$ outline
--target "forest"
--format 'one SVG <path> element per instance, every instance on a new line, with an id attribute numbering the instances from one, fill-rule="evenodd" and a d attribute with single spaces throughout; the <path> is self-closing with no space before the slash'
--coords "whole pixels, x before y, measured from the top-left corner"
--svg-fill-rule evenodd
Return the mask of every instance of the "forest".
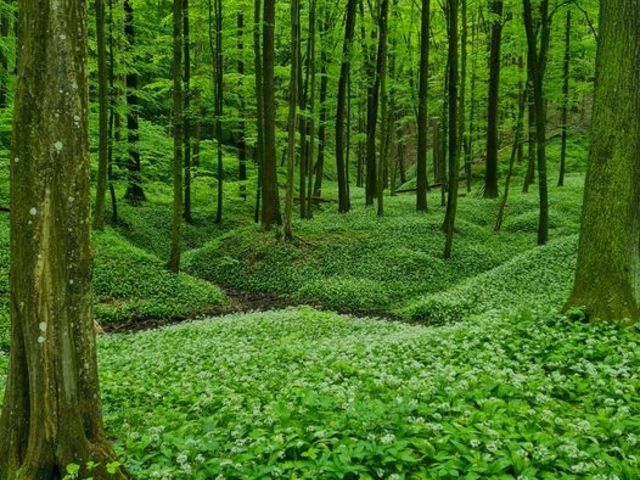
<path id="1" fill-rule="evenodd" d="M 640 0 L 0 0 L 0 480 L 223 480 L 227 479 L 470 480 L 640 480 Z"/>

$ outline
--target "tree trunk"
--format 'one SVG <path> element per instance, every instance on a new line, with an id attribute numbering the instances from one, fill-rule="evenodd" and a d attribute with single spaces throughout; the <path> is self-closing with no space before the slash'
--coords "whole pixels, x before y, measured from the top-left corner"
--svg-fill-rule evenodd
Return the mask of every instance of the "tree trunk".
<path id="1" fill-rule="evenodd" d="M 297 115 L 296 111 L 298 96 L 299 58 L 300 40 L 299 17 L 299 0 L 291 0 L 291 63 L 290 72 L 289 95 L 288 134 L 287 161 L 287 184 L 283 236 L 285 241 L 293 241 L 292 223 L 294 188 L 294 172 L 296 148 Z"/>
<path id="2" fill-rule="evenodd" d="M 487 147 L 485 181 L 484 198 L 496 198 L 498 195 L 498 180 L 497 176 L 498 156 L 499 88 L 500 82 L 501 54 L 502 21 L 503 4 L 502 0 L 493 0 L 491 4 L 491 12 L 495 17 L 492 24 L 492 28 L 490 54 L 490 71 L 488 105 L 487 136 Z"/>
<path id="3" fill-rule="evenodd" d="M 459 167 L 458 128 L 458 101 L 458 84 L 459 80 L 458 65 L 458 0 L 448 0 L 449 48 L 448 56 L 449 74 L 448 90 L 449 104 L 449 126 L 448 130 L 449 138 L 449 186 L 448 190 L 446 223 L 445 227 L 446 239 L 444 254 L 445 259 L 450 258 L 452 253 L 453 239 L 457 206 Z"/>
<path id="4" fill-rule="evenodd" d="M 125 478 L 125 471 L 119 468 L 114 476 L 107 473 L 107 466 L 116 457 L 104 433 L 97 366 L 95 333 L 91 313 L 91 280 L 92 268 L 89 197 L 90 193 L 90 165 L 88 147 L 87 17 L 86 2 L 59 2 L 56 8 L 36 2 L 19 0 L 19 57 L 13 130 L 11 172 L 11 259 L 10 274 L 12 334 L 8 376 L 0 424 L 0 480 L 60 480 L 69 464 L 80 464 L 83 478 L 90 474 L 96 480 Z M 94 461 L 97 467 L 89 473 L 84 465 Z"/>
<path id="5" fill-rule="evenodd" d="M 246 181 L 247 181 L 246 154 L 245 122 L 244 118 L 245 114 L 244 83 L 245 66 L 244 61 L 244 13 L 238 13 L 237 18 L 237 35 L 238 63 L 239 85 L 239 109 L 240 115 L 238 128 L 239 130 L 238 149 L 239 171 L 239 179 L 240 183 L 239 192 L 242 199 L 246 200 L 247 196 Z"/>
<path id="6" fill-rule="evenodd" d="M 310 220 L 313 216 L 312 202 L 313 194 L 313 182 L 315 146 L 316 122 L 315 110 L 316 108 L 316 90 L 317 86 L 316 61 L 316 0 L 311 0 L 309 11 L 309 50 L 310 80 L 311 88 L 310 86 L 308 133 L 309 138 L 308 143 L 308 152 L 306 174 L 307 172 L 307 197 L 306 199 L 301 196 L 301 201 L 306 201 L 306 218 Z"/>
<path id="7" fill-rule="evenodd" d="M 336 162 L 338 185 L 339 212 L 344 213 L 349 211 L 349 203 L 348 190 L 346 176 L 346 171 L 348 167 L 345 163 L 344 157 L 345 145 L 345 136 L 344 132 L 345 122 L 345 115 L 347 99 L 347 89 L 350 72 L 352 49 L 352 45 L 355 31 L 356 9 L 357 4 L 355 0 L 348 0 L 347 11 L 346 29 L 343 46 L 343 55 L 339 80 L 336 119 Z"/>
<path id="8" fill-rule="evenodd" d="M 138 85 L 138 77 L 133 67 L 129 69 L 126 78 L 127 123 L 128 135 L 128 185 L 125 195 L 125 200 L 132 205 L 138 205 L 146 199 L 142 186 L 141 169 L 141 159 L 139 149 L 138 95 L 137 93 Z M 127 47 L 132 53 L 135 43 L 134 9 L 133 9 L 132 0 L 124 0 L 125 20 L 125 35 L 127 42 Z"/>
<path id="9" fill-rule="evenodd" d="M 8 56 L 6 52 L 6 47 L 0 49 L 0 109 L 6 108 L 8 99 L 8 85 L 10 72 L 9 69 L 9 63 Z M 7 45 L 11 24 L 11 16 L 9 13 L 7 4 L 0 14 L 0 41 L 6 45 Z"/>
<path id="10" fill-rule="evenodd" d="M 388 10 L 389 0 L 381 0 L 378 22 L 379 31 L 375 70 L 373 74 L 373 81 L 371 86 L 370 99 L 370 103 L 368 111 L 366 156 L 367 162 L 366 204 L 372 206 L 377 190 L 377 181 L 376 140 L 380 91 L 380 86 L 385 64 Z"/>
<path id="11" fill-rule="evenodd" d="M 109 152 L 109 87 L 106 54 L 105 11 L 104 0 L 95 0 L 96 30 L 98 77 L 99 129 L 99 152 L 98 173 L 96 191 L 96 198 L 93 228 L 97 230 L 102 230 L 104 226 L 104 212 L 108 170 Z"/>
<path id="12" fill-rule="evenodd" d="M 182 121 L 183 123 L 181 135 L 183 136 L 184 154 L 184 218 L 187 223 L 192 223 L 191 196 L 191 172 L 192 162 L 191 139 L 191 120 L 192 116 L 191 109 L 191 57 L 190 52 L 191 48 L 189 0 L 182 0 L 183 6 L 183 13 L 182 18 L 183 22 L 184 50 L 184 109 Z M 177 131 L 174 134 L 177 140 Z M 178 59 L 174 57 L 174 61 Z M 174 121 L 176 120 L 174 114 Z"/>
<path id="13" fill-rule="evenodd" d="M 566 156 L 568 133 L 568 124 L 569 89 L 570 69 L 571 28 L 571 10 L 568 9 L 566 13 L 565 49 L 565 53 L 563 69 L 563 93 L 562 116 L 562 136 L 561 153 L 559 173 L 558 186 L 564 186 L 564 180 L 566 165 Z"/>
<path id="14" fill-rule="evenodd" d="M 281 225 L 281 220 L 279 193 L 277 179 L 277 168 L 275 126 L 275 96 L 274 61 L 275 53 L 274 48 L 275 12 L 275 0 L 264 0 L 263 59 L 263 101 L 264 123 L 263 127 L 264 135 L 264 153 L 262 171 L 262 182 L 263 200 L 262 205 L 262 227 L 268 230 L 275 225 Z"/>
<path id="15" fill-rule="evenodd" d="M 264 142 L 264 123 L 263 80 L 263 69 L 261 51 L 261 0 L 254 0 L 254 19 L 253 40 L 256 102 L 256 121 L 257 135 L 256 144 L 254 150 L 254 159 L 257 165 L 258 176 L 256 190 L 256 201 L 254 219 L 255 223 L 260 222 L 261 206 L 262 180 L 263 176 Z"/>
<path id="16" fill-rule="evenodd" d="M 572 293 L 565 308 L 582 306 L 591 321 L 623 320 L 631 322 L 640 319 L 640 207 L 640 185 L 637 180 L 640 176 L 640 91 L 637 87 L 640 83 L 640 31 L 640 0 L 620 1 L 606 0 L 601 2 L 599 39 L 597 48 L 596 85 L 591 131 L 591 146 L 588 160 L 576 275 Z"/>
<path id="17" fill-rule="evenodd" d="M 328 111 L 327 99 L 328 91 L 328 56 L 325 45 L 326 41 L 322 41 L 320 60 L 321 65 L 320 70 L 320 105 L 318 135 L 318 153 L 315 171 L 315 180 L 313 192 L 313 196 L 317 198 L 321 197 L 322 193 L 322 185 L 324 173 L 324 167 L 326 147 L 326 127 Z M 323 18 L 321 25 L 320 38 L 324 40 L 329 30 L 329 10 L 325 4 Z"/>
<path id="18" fill-rule="evenodd" d="M 183 98 L 182 75 L 183 23 L 186 27 L 183 16 L 188 0 L 174 0 L 173 11 L 173 63 L 172 67 L 173 83 L 173 123 L 174 145 L 173 174 L 173 224 L 171 242 L 171 250 L 168 268 L 173 272 L 178 272 L 180 267 L 182 227 L 182 217 L 186 210 L 183 211 L 182 173 L 183 163 L 183 143 L 185 137 L 184 131 L 186 127 L 183 106 L 187 106 L 187 101 Z M 187 37 L 185 31 L 184 39 L 186 43 Z M 185 203 L 186 201 L 186 189 L 185 191 Z M 187 47 L 184 47 L 186 53 Z"/>
<path id="19" fill-rule="evenodd" d="M 543 86 L 549 41 L 551 20 L 548 11 L 548 0 L 542 0 L 541 9 L 541 21 L 540 46 L 538 51 L 537 40 L 532 13 L 531 0 L 523 0 L 524 12 L 524 20 L 527 37 L 528 50 L 530 61 L 530 72 L 532 79 L 535 116 L 539 194 L 540 200 L 538 235 L 538 244 L 543 245 L 548 241 L 549 220 L 546 161 L 546 111 Z"/>
<path id="20" fill-rule="evenodd" d="M 430 9 L 430 0 L 422 0 L 421 24 L 420 61 L 420 66 L 418 120 L 418 156 L 416 165 L 417 169 L 417 183 L 416 210 L 422 212 L 427 212 L 427 201 L 428 180 L 427 173 L 427 160 L 428 144 L 427 140 L 428 126 L 428 105 L 429 49 Z"/>

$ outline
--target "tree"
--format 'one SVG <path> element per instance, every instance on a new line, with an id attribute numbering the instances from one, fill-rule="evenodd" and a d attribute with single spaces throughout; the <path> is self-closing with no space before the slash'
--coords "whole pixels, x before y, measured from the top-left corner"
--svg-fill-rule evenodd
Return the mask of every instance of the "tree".
<path id="1" fill-rule="evenodd" d="M 345 135 L 344 131 L 345 123 L 345 115 L 347 99 L 347 89 L 350 71 L 352 52 L 352 47 L 355 31 L 356 12 L 357 0 L 348 0 L 347 11 L 346 29 L 343 46 L 342 61 L 339 80 L 336 120 L 336 160 L 338 187 L 339 212 L 345 213 L 349 211 L 350 205 L 348 193 L 347 176 L 348 165 L 345 164 L 344 156 L 345 148 Z"/>
<path id="2" fill-rule="evenodd" d="M 211 0 L 209 0 L 209 31 L 210 47 L 212 55 L 215 59 L 213 84 L 215 90 L 214 94 L 215 100 L 215 132 L 217 144 L 217 198 L 216 215 L 215 224 L 221 224 L 223 219 L 224 176 L 222 126 L 223 106 L 223 88 L 224 84 L 222 32 L 223 19 L 222 18 L 222 0 L 214 0 L 215 16 L 215 48 L 212 31 L 213 25 Z"/>
<path id="3" fill-rule="evenodd" d="M 459 159 L 460 151 L 458 147 L 458 101 L 458 84 L 459 80 L 458 65 L 458 10 L 459 0 L 448 0 L 447 18 L 449 42 L 448 59 L 448 88 L 449 108 L 448 117 L 449 125 L 448 129 L 449 141 L 449 183 L 447 201 L 447 210 L 444 228 L 446 235 L 446 240 L 444 252 L 444 258 L 449 259 L 452 253 L 453 239 L 457 206 L 457 202 L 459 183 Z"/>
<path id="4" fill-rule="evenodd" d="M 418 119 L 418 156 L 416 164 L 417 188 L 416 207 L 417 211 L 427 211 L 427 192 L 428 188 L 427 169 L 427 156 L 428 146 L 427 142 L 428 124 L 428 110 L 427 106 L 429 70 L 429 40 L 430 18 L 430 0 L 422 0 L 421 24 L 420 59 L 420 65 Z"/>
<path id="5" fill-rule="evenodd" d="M 296 141 L 297 115 L 296 111 L 298 95 L 299 61 L 300 40 L 299 9 L 300 9 L 299 0 L 292 0 L 291 5 L 291 64 L 290 73 L 289 96 L 288 135 L 287 160 L 287 185 L 285 207 L 285 217 L 283 235 L 285 241 L 289 241 L 293 240 L 292 225 L 293 204 L 294 188 L 294 168 L 296 151 Z"/>
<path id="6" fill-rule="evenodd" d="M 132 205 L 138 205 L 146 199 L 142 186 L 141 169 L 141 160 L 139 148 L 138 93 L 138 76 L 133 65 L 129 64 L 126 76 L 127 127 L 128 133 L 128 161 L 127 165 L 128 169 L 129 181 L 125 195 L 125 199 Z M 125 34 L 129 50 L 132 51 L 135 45 L 135 39 L 134 12 L 132 0 L 124 0 L 125 20 Z"/>
<path id="7" fill-rule="evenodd" d="M 565 42 L 565 53 L 563 67 L 563 92 L 562 115 L 562 127 L 561 153 L 559 173 L 558 186 L 564 186 L 564 180 L 566 164 L 566 157 L 568 133 L 568 124 L 569 91 L 571 44 L 571 10 L 567 8 L 566 17 Z"/>
<path id="8" fill-rule="evenodd" d="M 380 91 L 380 86 L 384 69 L 386 53 L 386 42 L 388 23 L 388 10 L 389 0 L 381 0 L 378 22 L 379 31 L 375 70 L 373 74 L 373 81 L 371 86 L 370 99 L 367 122 L 367 138 L 366 151 L 367 167 L 366 190 L 366 205 L 372 205 L 378 189 L 377 185 L 378 179 L 377 175 L 376 154 L 376 137 Z"/>
<path id="9" fill-rule="evenodd" d="M 191 44 L 190 26 L 189 0 L 182 0 L 183 12 L 182 16 L 183 24 L 182 34 L 184 38 L 183 46 L 184 54 L 184 91 L 182 96 L 184 105 L 182 120 L 182 143 L 184 147 L 184 210 L 183 215 L 186 222 L 191 224 L 192 220 L 191 182 L 192 178 L 191 174 L 192 160 L 191 137 Z M 174 121 L 176 120 L 175 113 L 175 103 L 174 106 Z M 174 62 L 177 60 L 174 52 Z M 175 82 L 174 84 L 174 95 L 175 93 Z M 175 81 L 175 71 L 174 73 L 174 83 Z M 177 135 L 176 131 L 173 135 Z"/>
<path id="10" fill-rule="evenodd" d="M 261 221 L 263 228 L 268 229 L 281 222 L 280 204 L 277 177 L 276 142 L 275 133 L 275 93 L 274 64 L 275 51 L 274 42 L 275 18 L 275 0 L 264 0 L 263 53 L 262 57 L 263 71 L 263 114 L 264 148 L 262 170 L 262 186 L 263 196 Z"/>
<path id="11" fill-rule="evenodd" d="M 104 0 L 95 0 L 96 31 L 98 76 L 99 130 L 99 151 L 98 173 L 96 193 L 96 199 L 93 228 L 97 230 L 102 230 L 104 225 L 104 212 L 108 170 L 109 150 L 109 88 L 106 55 L 105 10 Z"/>
<path id="12" fill-rule="evenodd" d="M 95 337 L 91 312 L 91 236 L 89 219 L 90 169 L 88 146 L 87 18 L 86 2 L 59 2 L 56 8 L 46 8 L 38 2 L 20 0 L 18 4 L 19 18 L 19 39 L 18 79 L 13 130 L 11 173 L 11 260 L 10 275 L 12 334 L 8 376 L 0 424 L 0 480 L 59 479 L 69 463 L 80 464 L 83 479 L 90 475 L 96 480 L 125 478 L 126 474 L 114 461 L 115 455 L 105 436 L 100 398 Z M 95 466 L 90 473 L 84 466 L 93 461 Z M 107 473 L 109 465 L 116 470 L 114 475 Z"/>
<path id="13" fill-rule="evenodd" d="M 4 44 L 0 51 L 0 109 L 7 106 L 9 72 L 9 59 L 6 50 L 7 38 L 8 40 L 11 24 L 11 16 L 9 10 L 9 6 L 5 5 L 0 11 L 0 44 Z"/>
<path id="14" fill-rule="evenodd" d="M 246 160 L 246 141 L 245 122 L 244 118 L 245 112 L 244 85 L 245 66 L 244 59 L 244 15 L 241 11 L 237 16 L 237 39 L 238 61 L 239 87 L 240 87 L 239 102 L 240 120 L 239 118 L 238 133 L 239 133 L 238 144 L 239 176 L 240 184 L 240 197 L 246 200 L 247 195 L 246 188 L 247 173 Z"/>
<path id="15" fill-rule="evenodd" d="M 189 0 L 173 0 L 173 114 L 174 151 L 173 170 L 173 187 L 174 191 L 173 206 L 173 224 L 170 259 L 168 266 L 170 270 L 177 273 L 180 267 L 182 226 L 183 207 L 182 176 L 183 162 L 184 120 L 183 107 L 184 103 L 182 86 L 182 60 L 183 20 L 184 7 L 183 3 Z"/>
<path id="16" fill-rule="evenodd" d="M 583 307 L 591 321 L 621 320 L 634 321 L 640 318 L 640 289 L 638 283 L 640 271 L 640 185 L 637 180 L 640 176 L 640 91 L 637 87 L 640 83 L 640 18 L 640 0 L 605 0 L 600 3 L 600 30 L 597 52 L 596 83 L 591 130 L 591 144 L 588 160 L 576 274 L 573 289 L 565 308 Z"/>
<path id="17" fill-rule="evenodd" d="M 254 18 L 253 41 L 254 58 L 255 80 L 256 106 L 256 121 L 257 135 L 256 144 L 254 148 L 254 159 L 258 168 L 258 175 L 256 193 L 256 205 L 254 218 L 255 223 L 259 223 L 260 215 L 262 184 L 262 168 L 265 148 L 264 145 L 264 122 L 263 81 L 262 77 L 263 69 L 261 51 L 261 0 L 254 0 Z"/>
<path id="18" fill-rule="evenodd" d="M 493 0 L 491 4 L 491 12 L 493 16 L 490 53 L 490 71 L 488 105 L 487 136 L 487 148 L 485 182 L 484 198 L 496 198 L 498 195 L 498 180 L 497 176 L 498 154 L 498 122 L 499 92 L 501 59 L 502 27 L 502 20 L 503 4 L 502 0 Z"/>
<path id="19" fill-rule="evenodd" d="M 549 0 L 542 0 L 540 11 L 540 46 L 538 47 L 537 33 L 534 26 L 531 0 L 523 0 L 524 18 L 528 49 L 528 67 L 532 85 L 536 142 L 539 194 L 540 201 L 538 233 L 538 244 L 543 245 L 548 241 L 549 219 L 549 209 L 546 160 L 546 111 L 544 95 L 544 80 L 550 36 L 551 18 L 549 14 Z"/>

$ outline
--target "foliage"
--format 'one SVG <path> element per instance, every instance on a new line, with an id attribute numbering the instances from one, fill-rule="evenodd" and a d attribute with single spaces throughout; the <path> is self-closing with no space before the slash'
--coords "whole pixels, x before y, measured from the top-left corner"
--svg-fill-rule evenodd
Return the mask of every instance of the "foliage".
<path id="1" fill-rule="evenodd" d="M 258 314 L 240 315 L 129 336 L 108 337 L 100 341 L 100 357 L 107 422 L 131 470 L 139 479 L 284 478 L 333 479 L 483 478 L 594 479 L 635 478 L 638 466 L 640 426 L 640 352 L 637 330 L 613 325 L 591 325 L 554 316 L 514 315 L 488 315 L 483 320 L 434 328 L 344 317 L 305 308 Z M 0 371 L 4 371 L 5 358 L 0 355 Z"/>

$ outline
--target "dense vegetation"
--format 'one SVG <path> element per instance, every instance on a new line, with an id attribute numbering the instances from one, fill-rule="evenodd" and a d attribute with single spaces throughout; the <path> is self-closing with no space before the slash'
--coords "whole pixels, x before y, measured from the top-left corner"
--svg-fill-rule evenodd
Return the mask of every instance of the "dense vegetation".
<path id="1" fill-rule="evenodd" d="M 640 468 L 640 284 L 640 90 L 640 0 L 289 0 L 98 0 L 88 3 L 0 0 L 0 165 L 0 302 L 0 434 L 0 480 L 253 479 L 636 479 Z"/>

